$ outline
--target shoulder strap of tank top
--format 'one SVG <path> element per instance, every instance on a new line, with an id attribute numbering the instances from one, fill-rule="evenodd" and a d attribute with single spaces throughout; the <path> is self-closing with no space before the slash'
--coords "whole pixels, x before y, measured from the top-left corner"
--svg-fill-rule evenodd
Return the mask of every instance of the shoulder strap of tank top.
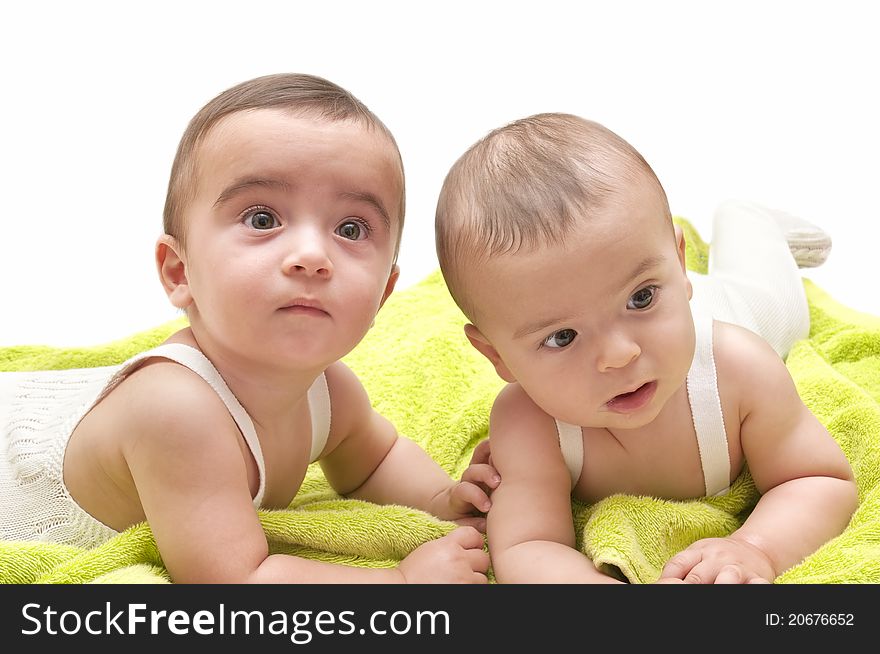
<path id="1" fill-rule="evenodd" d="M 696 338 L 696 344 L 693 362 L 687 377 L 687 389 L 704 477 L 706 496 L 721 495 L 727 492 L 730 484 L 730 463 L 728 445 L 717 381 L 717 374 L 713 352 L 713 317 L 704 310 L 693 307 Z"/>
<path id="2" fill-rule="evenodd" d="M 321 373 L 309 389 L 308 398 L 311 417 L 312 433 L 310 463 L 316 461 L 326 445 L 329 435 L 331 420 L 331 405 L 328 385 L 324 373 Z"/>
<path id="3" fill-rule="evenodd" d="M 265 492 L 265 464 L 259 441 L 252 420 L 227 385 L 217 370 L 202 352 L 188 345 L 180 343 L 166 343 L 138 354 L 126 361 L 106 386 L 96 403 L 127 375 L 132 371 L 133 367 L 147 358 L 160 357 L 174 361 L 192 370 L 208 383 L 221 399 L 241 432 L 257 464 L 259 476 L 259 488 L 253 500 L 254 505 L 259 508 Z"/>
<path id="4" fill-rule="evenodd" d="M 555 420 L 560 446 L 563 458 L 571 476 L 571 486 L 573 489 L 582 474 L 583 460 L 583 440 L 582 429 L 578 426 Z"/>

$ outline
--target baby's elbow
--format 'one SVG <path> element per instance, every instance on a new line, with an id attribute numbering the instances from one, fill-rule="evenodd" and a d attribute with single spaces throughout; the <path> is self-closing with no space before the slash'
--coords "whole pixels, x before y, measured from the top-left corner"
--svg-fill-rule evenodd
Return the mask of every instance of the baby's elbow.
<path id="1" fill-rule="evenodd" d="M 848 479 L 843 480 L 845 490 L 843 504 L 846 510 L 848 518 L 852 516 L 858 507 L 859 502 L 857 486 L 855 482 L 854 478 L 851 474 Z"/>
<path id="2" fill-rule="evenodd" d="M 528 540 L 517 540 L 498 545 L 489 536 L 488 543 L 493 572 L 497 583 L 525 583 L 548 582 L 556 578 L 556 567 L 566 560 L 565 552 L 574 549 L 574 542 L 564 544 L 554 540 L 543 540 L 539 538 Z"/>
<path id="3" fill-rule="evenodd" d="M 839 527 L 841 531 L 846 528 L 857 509 L 859 504 L 858 490 L 855 480 L 851 474 L 849 475 L 842 475 L 832 478 L 833 483 L 833 494 L 829 493 L 829 501 L 833 502 L 834 512 L 838 517 L 840 523 Z"/>
<path id="4" fill-rule="evenodd" d="M 516 547 L 493 548 L 491 540 L 489 540 L 489 550 L 492 569 L 496 583 L 503 584 L 516 583 L 521 581 L 520 574 L 521 564 L 518 560 L 518 553 Z"/>
<path id="5" fill-rule="evenodd" d="M 828 478 L 836 480 L 835 486 L 837 493 L 837 502 L 841 512 L 848 521 L 859 505 L 858 489 L 853 469 L 848 459 L 840 450 L 838 456 L 833 460 L 833 464 L 828 464 L 825 474 Z"/>
<path id="6" fill-rule="evenodd" d="M 842 483 L 844 488 L 844 495 L 845 505 L 851 508 L 850 515 L 855 511 L 858 505 L 858 490 L 855 478 L 854 472 L 848 460 L 846 460 L 843 468 L 838 476 Z"/>

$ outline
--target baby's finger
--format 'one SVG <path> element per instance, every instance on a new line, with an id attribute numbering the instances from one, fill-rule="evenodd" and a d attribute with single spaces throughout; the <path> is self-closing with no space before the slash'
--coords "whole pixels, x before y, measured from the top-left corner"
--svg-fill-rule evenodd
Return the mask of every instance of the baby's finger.
<path id="1" fill-rule="evenodd" d="M 476 529 L 470 526 L 461 526 L 449 533 L 446 537 L 456 542 L 462 547 L 466 549 L 477 549 L 482 550 L 484 543 L 483 535 Z"/>
<path id="2" fill-rule="evenodd" d="M 708 571 L 702 571 L 701 575 L 706 579 L 704 583 L 727 584 L 741 584 L 745 582 L 744 571 L 737 565 L 729 564 L 723 566 L 716 574 L 713 581 L 709 579 Z"/>
<path id="3" fill-rule="evenodd" d="M 698 550 L 684 550 L 673 557 L 668 561 L 661 572 L 661 578 L 671 577 L 679 579 L 684 579 L 693 568 L 696 565 L 701 561 L 702 556 Z"/>
<path id="4" fill-rule="evenodd" d="M 684 582 L 688 584 L 712 584 L 716 583 L 733 584 L 737 584 L 741 583 L 742 573 L 738 567 L 733 565 L 725 565 L 719 568 L 719 564 L 707 560 L 703 560 L 691 568 L 683 578 Z M 725 571 L 721 581 L 717 580 L 721 571 Z"/>
<path id="5" fill-rule="evenodd" d="M 470 462 L 472 464 L 488 463 L 490 459 L 490 445 L 489 440 L 487 437 L 477 445 L 474 450 Z"/>
<path id="6" fill-rule="evenodd" d="M 456 504 L 469 505 L 478 511 L 486 513 L 491 508 L 491 502 L 487 493 L 480 487 L 470 482 L 462 482 L 456 486 L 453 492 L 453 499 Z"/>
<path id="7" fill-rule="evenodd" d="M 470 549 L 465 552 L 472 570 L 480 572 L 484 574 L 488 571 L 490 560 L 488 553 L 481 549 Z"/>
<path id="8" fill-rule="evenodd" d="M 461 526 L 470 526 L 477 530 L 484 535 L 486 532 L 486 526 L 487 522 L 485 517 L 479 517 L 474 516 L 470 517 L 465 517 L 452 521 Z"/>
<path id="9" fill-rule="evenodd" d="M 482 464 L 472 464 L 463 472 L 461 480 L 470 482 L 475 484 L 480 483 L 484 484 L 488 487 L 494 489 L 500 484 L 501 478 L 494 467 L 486 463 Z"/>

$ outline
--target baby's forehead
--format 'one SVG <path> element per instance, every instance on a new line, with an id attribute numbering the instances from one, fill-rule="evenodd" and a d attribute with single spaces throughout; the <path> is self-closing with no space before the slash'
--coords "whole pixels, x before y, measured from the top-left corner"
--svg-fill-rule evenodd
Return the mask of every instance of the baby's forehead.
<path id="1" fill-rule="evenodd" d="M 327 141 L 335 139 L 359 138 L 369 142 L 372 150 L 377 157 L 399 160 L 399 154 L 395 143 L 382 129 L 365 120 L 353 119 L 333 119 L 310 112 L 281 108 L 260 108 L 236 111 L 220 118 L 201 135 L 196 152 L 197 156 L 210 156 L 232 144 L 258 146 L 263 143 L 272 143 L 282 139 L 295 145 L 303 137 L 322 138 Z"/>
<path id="2" fill-rule="evenodd" d="M 657 261 L 675 257 L 676 247 L 674 227 L 670 217 L 661 204 L 625 202 L 618 205 L 610 204 L 588 216 L 580 217 L 550 236 L 540 234 L 530 241 L 520 240 L 515 247 L 502 251 L 494 251 L 483 241 L 474 240 L 470 257 L 475 265 L 462 267 L 461 278 L 474 288 L 481 287 L 481 281 L 493 275 L 521 280 L 528 276 L 539 276 L 544 271 L 555 270 L 560 278 L 578 274 L 594 274 L 611 279 L 617 269 L 628 269 L 645 260 Z"/>
<path id="3" fill-rule="evenodd" d="M 499 318 L 512 329 L 518 316 L 535 313 L 560 314 L 573 313 L 572 307 L 585 300 L 597 309 L 608 304 L 617 305 L 622 294 L 634 292 L 633 285 L 647 278 L 660 278 L 670 273 L 678 263 L 673 229 L 660 220 L 652 221 L 654 226 L 642 232 L 632 229 L 621 221 L 610 221 L 601 229 L 573 231 L 559 244 L 553 245 L 546 243 L 486 258 L 477 265 L 464 270 L 458 280 L 460 292 L 470 301 L 475 324 L 489 316 L 495 323 Z"/>
<path id="4" fill-rule="evenodd" d="M 206 131 L 195 150 L 193 168 L 196 186 L 200 186 L 219 176 L 235 175 L 245 169 L 252 177 L 264 172 L 281 171 L 292 161 L 304 162 L 314 160 L 316 166 L 358 173 L 368 192 L 376 190 L 368 187 L 392 188 L 395 195 L 403 195 L 403 168 L 396 145 L 383 130 L 364 121 L 350 119 L 334 120 L 310 114 L 282 109 L 241 110 L 224 117 Z M 397 214 L 397 206 L 388 209 Z"/>

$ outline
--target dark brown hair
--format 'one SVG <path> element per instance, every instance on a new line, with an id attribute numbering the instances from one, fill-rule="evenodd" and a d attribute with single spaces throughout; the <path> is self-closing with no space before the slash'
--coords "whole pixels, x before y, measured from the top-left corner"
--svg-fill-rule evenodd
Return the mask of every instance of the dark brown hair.
<path id="1" fill-rule="evenodd" d="M 470 147 L 452 166 L 441 189 L 436 210 L 435 225 L 436 248 L 442 273 L 453 298 L 467 316 L 472 317 L 473 309 L 468 302 L 462 271 L 478 268 L 481 261 L 501 254 L 560 244 L 574 226 L 618 197 L 626 181 L 647 177 L 655 182 L 662 196 L 671 223 L 665 192 L 651 167 L 629 143 L 602 125 L 570 114 L 542 113 L 518 120 L 494 130 Z"/>
<path id="2" fill-rule="evenodd" d="M 404 221 L 405 197 L 402 162 L 397 144 L 389 129 L 359 100 L 349 92 L 328 80 L 313 75 L 288 73 L 263 76 L 239 84 L 223 92 L 207 103 L 190 121 L 180 141 L 171 170 L 163 216 L 164 232 L 173 237 L 185 248 L 185 232 L 184 211 L 195 195 L 198 167 L 198 148 L 213 126 L 226 116 L 241 111 L 261 109 L 284 109 L 329 121 L 356 121 L 371 129 L 377 129 L 387 136 L 400 162 L 401 188 L 397 242 L 394 256 L 396 261 Z"/>

